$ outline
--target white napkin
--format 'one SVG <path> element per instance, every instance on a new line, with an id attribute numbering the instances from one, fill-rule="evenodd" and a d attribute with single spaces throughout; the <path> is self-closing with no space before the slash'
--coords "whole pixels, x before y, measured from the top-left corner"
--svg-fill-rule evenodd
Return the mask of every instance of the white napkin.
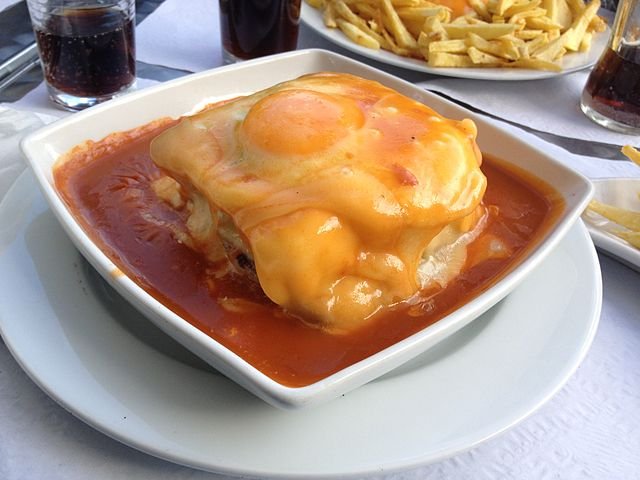
<path id="1" fill-rule="evenodd" d="M 200 71 L 222 65 L 220 34 L 217 0 L 191 0 L 187 2 L 176 0 L 166 0 L 136 28 L 136 54 L 138 60 L 148 63 L 162 65 L 173 68 L 191 71 Z"/>
<path id="2" fill-rule="evenodd" d="M 15 180 L 25 168 L 19 146 L 20 140 L 27 134 L 56 119 L 57 118 L 31 112 L 17 111 L 5 105 L 0 105 L 0 200 L 2 199 Z"/>
<path id="3" fill-rule="evenodd" d="M 513 82 L 503 82 L 446 78 L 440 78 L 418 83 L 424 88 L 442 93 L 492 115 L 540 131 L 571 138 L 621 145 L 629 144 L 640 146 L 640 137 L 613 132 L 594 123 L 583 114 L 579 105 L 581 93 L 588 76 L 588 70 L 549 79 Z"/>

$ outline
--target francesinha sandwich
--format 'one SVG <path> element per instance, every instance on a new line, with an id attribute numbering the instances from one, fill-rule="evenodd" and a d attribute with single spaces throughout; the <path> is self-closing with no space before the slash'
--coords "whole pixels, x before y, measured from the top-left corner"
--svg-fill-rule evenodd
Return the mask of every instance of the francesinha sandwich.
<path id="1" fill-rule="evenodd" d="M 258 282 L 265 294 L 278 305 L 308 323 L 335 333 L 350 331 L 398 303 L 409 302 L 427 290 L 442 288 L 465 269 L 467 246 L 479 235 L 487 220 L 482 200 L 487 181 L 480 169 L 481 157 L 476 141 L 476 125 L 470 120 L 455 121 L 444 118 L 428 107 L 378 83 L 345 74 L 321 73 L 302 77 L 232 101 L 210 107 L 193 116 L 186 117 L 151 142 L 151 157 L 166 176 L 154 182 L 154 192 L 174 208 L 187 213 L 185 230 L 174 232 L 178 239 L 213 262 L 246 277 L 246 282 Z"/>

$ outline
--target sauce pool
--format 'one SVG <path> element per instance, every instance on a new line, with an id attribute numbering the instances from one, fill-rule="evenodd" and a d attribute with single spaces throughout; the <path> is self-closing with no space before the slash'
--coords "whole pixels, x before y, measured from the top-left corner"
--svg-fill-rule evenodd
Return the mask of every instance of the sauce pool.
<path id="1" fill-rule="evenodd" d="M 129 132 L 112 135 L 103 140 L 72 151 L 54 172 L 57 189 L 87 233 L 121 270 L 161 303 L 241 357 L 275 381 L 290 387 L 299 387 L 311 384 L 378 352 L 432 324 L 487 289 L 514 267 L 522 256 L 546 231 L 563 206 L 560 197 L 547 185 L 501 165 L 496 159 L 485 158 L 482 169 L 489 181 L 484 201 L 497 215 L 490 216 L 487 228 L 469 247 L 469 260 L 482 255 L 488 238 L 499 237 L 514 253 L 506 258 L 485 260 L 467 270 L 442 290 L 422 293 L 423 301 L 416 304 L 400 304 L 384 314 L 376 316 L 362 328 L 346 335 L 333 335 L 308 325 L 283 311 L 263 294 L 258 285 L 249 285 L 243 277 L 230 274 L 219 280 L 212 273 L 214 267 L 198 254 L 176 240 L 167 225 L 177 225 L 187 220 L 156 197 L 149 184 L 162 175 L 149 156 L 149 144 L 152 139 L 175 122 L 166 119 Z"/>

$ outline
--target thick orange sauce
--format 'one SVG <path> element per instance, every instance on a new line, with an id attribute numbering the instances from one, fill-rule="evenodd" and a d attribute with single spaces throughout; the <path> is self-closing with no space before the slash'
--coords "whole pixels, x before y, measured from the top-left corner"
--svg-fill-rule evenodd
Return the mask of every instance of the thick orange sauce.
<path id="1" fill-rule="evenodd" d="M 333 335 L 312 327 L 283 311 L 267 299 L 257 285 L 247 285 L 243 278 L 230 275 L 218 280 L 211 275 L 212 267 L 199 255 L 177 241 L 162 222 L 183 222 L 183 218 L 154 195 L 149 183 L 161 174 L 148 155 L 150 140 L 172 123 L 167 121 L 108 138 L 75 151 L 55 169 L 55 181 L 59 192 L 86 231 L 118 267 L 160 302 L 240 356 L 261 371 L 283 385 L 298 387 L 311 384 L 367 357 L 428 326 L 487 289 L 516 264 L 519 258 L 539 239 L 562 209 L 560 197 L 547 186 L 522 174 L 505 168 L 495 159 L 485 159 L 483 170 L 489 181 L 484 203 L 497 206 L 499 214 L 491 219 L 486 231 L 470 246 L 469 259 L 482 254 L 483 240 L 493 233 L 508 244 L 516 253 L 507 259 L 485 261 L 470 269 L 440 292 L 424 292 L 424 301 L 416 305 L 401 304 L 386 314 L 373 318 L 365 327 L 346 335 Z"/>

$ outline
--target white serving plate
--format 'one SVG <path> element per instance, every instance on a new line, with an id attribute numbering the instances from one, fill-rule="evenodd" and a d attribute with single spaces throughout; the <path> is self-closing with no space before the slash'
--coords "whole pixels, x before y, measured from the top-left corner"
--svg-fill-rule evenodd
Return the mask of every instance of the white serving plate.
<path id="1" fill-rule="evenodd" d="M 529 69 L 505 68 L 440 68 L 430 67 L 425 61 L 400 56 L 385 50 L 375 50 L 363 47 L 350 40 L 338 29 L 325 28 L 320 11 L 309 6 L 303 1 L 301 16 L 302 21 L 310 28 L 320 35 L 333 43 L 350 51 L 379 62 L 411 70 L 442 76 L 471 79 L 501 81 L 513 81 L 536 80 L 550 78 L 571 73 L 591 67 L 595 64 L 606 47 L 610 33 L 609 29 L 593 36 L 593 43 L 589 51 L 584 53 L 572 53 L 565 56 L 562 63 L 563 70 L 559 72 Z"/>
<path id="2" fill-rule="evenodd" d="M 22 175 L 0 205 L 0 333 L 14 357 L 35 383 L 67 410 L 101 432 L 146 453 L 191 467 L 233 475 L 294 480 L 361 479 L 433 463 L 475 446 L 506 431 L 534 412 L 560 389 L 582 361 L 596 333 L 602 298 L 601 275 L 594 247 L 581 221 L 575 225 L 557 247 L 509 296 L 459 332 L 395 370 L 331 402 L 308 409 L 287 412 L 272 407 L 216 372 L 169 338 L 111 288 L 77 251 L 42 197 L 30 172 Z M 104 442 L 98 439 L 93 447 L 102 448 Z"/>
<path id="3" fill-rule="evenodd" d="M 271 404 L 286 408 L 298 408 L 333 399 L 391 370 L 426 350 L 469 323 L 507 295 L 549 254 L 576 221 L 591 196 L 592 186 L 586 179 L 545 154 L 468 111 L 402 80 L 337 54 L 319 50 L 309 50 L 290 53 L 196 74 L 140 91 L 73 115 L 28 136 L 22 143 L 22 149 L 49 205 L 78 249 L 112 286 L 164 331 L 223 373 Z M 97 140 L 114 131 L 132 128 L 163 116 L 177 116 L 194 110 L 194 106 L 222 97 L 259 90 L 280 82 L 308 73 L 329 70 L 356 74 L 382 83 L 406 95 L 425 102 L 449 118 L 471 117 L 479 127 L 479 146 L 486 152 L 533 173 L 562 193 L 567 206 L 545 239 L 512 271 L 487 291 L 441 320 L 408 338 L 366 359 L 311 385 L 299 388 L 286 387 L 272 380 L 159 303 L 125 275 L 111 275 L 116 267 L 84 233 L 59 197 L 52 183 L 52 168 L 58 157 L 75 145 L 87 139 Z"/>
<path id="4" fill-rule="evenodd" d="M 621 261 L 636 270 L 640 271 L 640 250 L 636 248 L 624 240 L 612 233 L 612 231 L 623 229 L 614 223 L 595 213 L 587 210 L 582 216 L 595 245 L 609 255 Z M 592 181 L 595 188 L 594 198 L 605 204 L 640 212 L 640 178 L 605 178 Z"/>

